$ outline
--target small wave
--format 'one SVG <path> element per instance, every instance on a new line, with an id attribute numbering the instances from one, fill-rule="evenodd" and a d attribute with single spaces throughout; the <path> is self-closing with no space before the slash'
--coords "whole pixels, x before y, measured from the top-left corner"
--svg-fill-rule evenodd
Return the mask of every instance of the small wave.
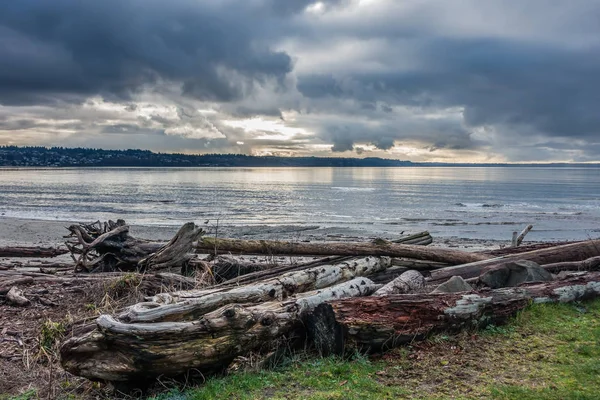
<path id="1" fill-rule="evenodd" d="M 504 206 L 503 204 L 499 204 L 493 203 L 491 204 L 485 203 L 480 207 L 487 208 L 499 208 Z"/>
<path id="2" fill-rule="evenodd" d="M 463 208 L 500 208 L 505 206 L 503 204 L 495 203 L 465 203 L 459 202 L 454 204 L 455 206 Z"/>
<path id="3" fill-rule="evenodd" d="M 351 187 L 333 187 L 330 189 L 339 191 L 350 192 L 359 191 L 370 192 L 375 191 L 375 188 L 371 188 Z"/>

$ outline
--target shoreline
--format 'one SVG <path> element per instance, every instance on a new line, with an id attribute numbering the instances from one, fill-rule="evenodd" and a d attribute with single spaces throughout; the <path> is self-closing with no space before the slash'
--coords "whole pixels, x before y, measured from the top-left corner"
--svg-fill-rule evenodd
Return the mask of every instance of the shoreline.
<path id="1" fill-rule="evenodd" d="M 217 227 L 208 223 L 205 228 L 207 235 L 232 238 L 313 242 L 318 241 L 365 241 L 381 238 L 389 240 L 397 239 L 401 235 L 387 232 L 374 232 L 359 228 L 337 227 L 323 227 L 316 225 L 223 225 Z M 43 220 L 0 216 L 0 247 L 17 246 L 38 246 L 45 247 L 62 245 L 65 241 L 64 236 L 68 234 L 66 227 L 79 222 L 59 220 Z M 454 236 L 437 236 L 433 233 L 433 243 L 429 246 L 460 249 L 474 252 L 497 249 L 510 245 L 510 240 L 484 239 L 477 239 Z M 169 241 L 179 229 L 179 225 L 145 225 L 131 224 L 131 234 L 141 239 L 160 241 Z M 417 233 L 417 230 L 405 230 L 403 235 Z M 541 243 L 538 241 L 529 241 L 525 238 L 524 244 Z"/>

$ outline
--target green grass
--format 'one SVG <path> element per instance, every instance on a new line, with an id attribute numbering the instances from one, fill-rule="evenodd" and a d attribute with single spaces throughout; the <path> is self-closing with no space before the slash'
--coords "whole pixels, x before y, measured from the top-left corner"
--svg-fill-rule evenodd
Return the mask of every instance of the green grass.
<path id="1" fill-rule="evenodd" d="M 583 304 L 553 305 L 535 305 L 519 314 L 509 325 L 493 326 L 479 332 L 465 332 L 457 336 L 437 335 L 427 341 L 394 350 L 381 356 L 368 358 L 359 356 L 350 361 L 337 358 L 329 358 L 290 362 L 288 366 L 271 371 L 233 373 L 228 376 L 211 378 L 204 385 L 181 392 L 173 392 L 156 396 L 154 400 L 249 399 L 398 399 L 407 398 L 440 399 L 452 398 L 467 399 L 600 399 L 600 300 Z"/>

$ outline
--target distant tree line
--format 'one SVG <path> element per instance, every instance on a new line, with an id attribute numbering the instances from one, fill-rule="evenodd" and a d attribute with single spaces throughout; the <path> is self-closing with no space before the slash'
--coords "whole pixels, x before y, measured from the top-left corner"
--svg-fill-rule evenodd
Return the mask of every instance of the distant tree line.
<path id="1" fill-rule="evenodd" d="M 197 155 L 158 153 L 146 150 L 108 150 L 88 148 L 36 147 L 0 146 L 0 166 L 66 167 L 236 167 L 393 167 L 414 165 L 412 162 L 372 157 L 364 158 L 306 157 L 252 156 L 240 154 L 211 154 Z"/>
<path id="2" fill-rule="evenodd" d="M 0 146 L 0 167 L 405 167 L 409 166 L 430 167 L 450 166 L 471 167 L 571 167 L 575 166 L 580 167 L 599 168 L 600 164 L 596 163 L 579 164 L 571 163 L 522 164 L 485 163 L 487 164 L 416 162 L 370 157 L 365 158 L 307 157 L 253 156 L 239 154 L 214 154 L 194 155 L 174 153 L 157 153 L 147 150 L 130 149 L 126 150 L 109 150 L 89 148 L 42 147 L 36 146 L 21 147 L 17 146 Z"/>

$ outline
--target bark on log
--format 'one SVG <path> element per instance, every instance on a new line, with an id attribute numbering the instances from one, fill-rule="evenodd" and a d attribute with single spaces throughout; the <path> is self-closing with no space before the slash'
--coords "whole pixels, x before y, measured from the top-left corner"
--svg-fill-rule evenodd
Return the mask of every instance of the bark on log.
<path id="1" fill-rule="evenodd" d="M 378 290 L 372 295 L 377 296 L 382 296 L 394 294 L 402 294 L 415 293 L 423 289 L 425 285 L 425 279 L 422 274 L 414 270 L 410 270 L 405 272 L 401 275 Z"/>
<path id="2" fill-rule="evenodd" d="M 491 268 L 500 266 L 508 262 L 520 260 L 526 260 L 533 261 L 541 265 L 567 261 L 582 261 L 589 258 L 600 256 L 600 240 L 590 240 L 586 241 L 563 245 L 511 255 L 450 267 L 435 270 L 431 272 L 430 280 L 434 282 L 440 282 L 445 281 L 451 277 L 456 275 L 466 279 L 474 278 Z"/>
<path id="3" fill-rule="evenodd" d="M 340 242 L 306 243 L 276 241 L 256 240 L 219 239 L 204 237 L 197 244 L 196 248 L 201 251 L 206 251 L 210 252 L 216 249 L 237 254 L 282 254 L 305 255 L 335 255 L 358 256 L 379 256 L 402 257 L 448 263 L 454 265 L 461 264 L 488 259 L 490 257 L 484 255 L 454 250 L 437 248 L 429 248 L 425 246 L 398 244 L 382 240 L 371 243 L 350 243 Z"/>
<path id="4" fill-rule="evenodd" d="M 84 333 L 66 340 L 61 347 L 61 363 L 64 369 L 74 374 L 94 380 L 121 381 L 146 380 L 163 375 L 170 376 L 180 375 L 191 369 L 213 371 L 225 367 L 237 356 L 280 340 L 286 335 L 303 331 L 303 318 L 318 305 L 329 300 L 368 295 L 379 287 L 365 278 L 356 279 L 321 291 L 305 294 L 300 298 L 291 298 L 283 302 L 269 302 L 254 306 L 229 305 L 206 315 L 196 321 L 163 323 L 141 323 L 129 324 L 121 322 L 107 315 L 100 316 L 94 325 L 81 329 Z"/>
<path id="5" fill-rule="evenodd" d="M 67 254 L 69 251 L 68 249 L 59 247 L 25 247 L 20 246 L 16 247 L 0 247 L 0 257 L 29 257 L 50 258 L 58 256 L 63 254 Z"/>
<path id="6" fill-rule="evenodd" d="M 119 320 L 127 322 L 149 322 L 182 321 L 192 320 L 228 304 L 246 304 L 285 299 L 295 294 L 326 287 L 361 276 L 365 276 L 377 271 L 383 270 L 390 266 L 389 258 L 369 257 L 332 265 L 322 266 L 302 271 L 292 272 L 264 281 L 255 284 L 231 288 L 213 288 L 202 290 L 165 293 L 156 296 L 148 302 L 137 303 L 118 316 Z"/>
<path id="7" fill-rule="evenodd" d="M 468 294 L 419 294 L 395 295 L 335 301 L 318 306 L 307 321 L 310 336 L 323 354 L 335 353 L 340 354 L 351 347 L 361 350 L 374 351 L 392 347 L 426 337 L 428 334 L 439 331 L 452 331 L 467 327 L 485 326 L 490 323 L 500 323 L 531 303 L 570 302 L 600 297 L 600 273 L 592 272 L 558 281 L 492 290 L 485 290 Z"/>

